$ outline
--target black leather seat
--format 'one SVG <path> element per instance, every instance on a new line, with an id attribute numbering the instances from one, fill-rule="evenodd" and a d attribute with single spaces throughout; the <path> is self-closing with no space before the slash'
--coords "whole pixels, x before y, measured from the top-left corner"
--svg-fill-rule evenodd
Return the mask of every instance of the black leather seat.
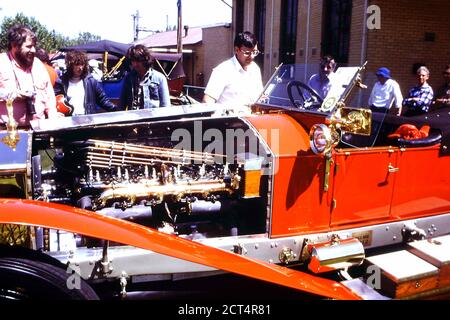
<path id="1" fill-rule="evenodd" d="M 400 138 L 394 139 L 391 140 L 396 141 L 396 145 L 400 147 L 405 147 L 409 148 L 414 147 L 419 147 L 430 146 L 435 145 L 440 143 L 442 138 L 442 134 L 440 130 L 432 129 L 431 129 L 427 138 L 417 139 L 408 140 Z"/>

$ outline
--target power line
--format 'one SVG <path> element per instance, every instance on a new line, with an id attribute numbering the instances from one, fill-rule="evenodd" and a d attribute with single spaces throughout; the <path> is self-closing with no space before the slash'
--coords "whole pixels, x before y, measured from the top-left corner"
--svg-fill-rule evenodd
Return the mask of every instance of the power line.
<path id="1" fill-rule="evenodd" d="M 133 38 L 135 42 L 139 37 L 139 32 L 151 32 L 155 33 L 159 31 L 139 27 L 139 20 L 141 17 L 138 10 L 136 10 L 136 13 L 131 15 L 133 18 L 133 34 L 134 34 Z"/>
<path id="2" fill-rule="evenodd" d="M 221 0 L 221 2 L 222 2 L 230 8 L 232 9 L 232 5 L 231 5 L 227 2 L 225 0 Z"/>

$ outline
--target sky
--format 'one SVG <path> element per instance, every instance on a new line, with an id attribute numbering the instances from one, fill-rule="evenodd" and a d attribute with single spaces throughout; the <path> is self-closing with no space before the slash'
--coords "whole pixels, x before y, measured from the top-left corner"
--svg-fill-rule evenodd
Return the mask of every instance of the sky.
<path id="1" fill-rule="evenodd" d="M 29 17 L 33 17 L 47 27 L 48 31 L 54 30 L 58 33 L 71 38 L 77 38 L 79 33 L 86 32 L 99 36 L 104 39 L 127 43 L 133 41 L 133 16 L 139 10 L 139 27 L 148 30 L 165 30 L 168 22 L 169 26 L 177 26 L 177 0 L 131 0 L 119 1 L 97 0 L 74 0 L 70 1 L 64 0 L 57 1 L 53 0 L 0 0 L 0 23 L 6 17 L 13 17 L 19 12 Z M 210 25 L 220 23 L 231 23 L 231 8 L 220 0 L 182 0 L 182 24 L 191 27 Z M 152 33 L 140 31 L 139 38 L 147 36 Z M 231 0 L 224 1 L 231 6 Z"/>

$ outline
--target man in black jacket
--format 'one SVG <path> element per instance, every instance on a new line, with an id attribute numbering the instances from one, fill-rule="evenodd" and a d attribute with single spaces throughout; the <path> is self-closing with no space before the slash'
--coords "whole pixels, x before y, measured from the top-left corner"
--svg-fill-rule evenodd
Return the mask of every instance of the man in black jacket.
<path id="1" fill-rule="evenodd" d="M 65 59 L 66 67 L 66 71 L 57 81 L 55 85 L 55 94 L 64 96 L 70 110 L 69 115 L 79 115 L 92 114 L 96 113 L 96 104 L 107 111 L 119 111 L 118 107 L 113 104 L 107 97 L 101 85 L 89 72 L 88 57 L 84 52 L 78 51 L 69 51 L 66 55 Z"/>

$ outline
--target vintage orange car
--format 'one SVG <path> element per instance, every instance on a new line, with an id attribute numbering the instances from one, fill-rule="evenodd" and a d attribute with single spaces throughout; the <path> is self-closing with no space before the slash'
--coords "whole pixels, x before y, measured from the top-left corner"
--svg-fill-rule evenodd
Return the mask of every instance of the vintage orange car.
<path id="1" fill-rule="evenodd" d="M 285 65 L 279 67 L 266 86 L 260 99 L 251 107 L 198 104 L 156 109 L 67 117 L 57 122 L 42 120 L 34 122 L 30 131 L 17 130 L 12 120 L 0 134 L 0 273 L 0 298 L 13 299 L 43 298 L 92 299 L 105 296 L 104 290 L 111 290 L 123 298 L 137 286 L 152 291 L 161 280 L 170 288 L 183 279 L 210 279 L 225 272 L 260 280 L 318 296 L 335 299 L 380 299 L 433 297 L 445 295 L 450 289 L 450 197 L 449 110 L 439 110 L 413 118 L 371 113 L 370 109 L 351 107 L 345 104 L 361 84 L 361 67 L 344 67 L 337 70 L 337 84 L 324 101 L 300 80 L 305 71 L 299 66 Z"/>

